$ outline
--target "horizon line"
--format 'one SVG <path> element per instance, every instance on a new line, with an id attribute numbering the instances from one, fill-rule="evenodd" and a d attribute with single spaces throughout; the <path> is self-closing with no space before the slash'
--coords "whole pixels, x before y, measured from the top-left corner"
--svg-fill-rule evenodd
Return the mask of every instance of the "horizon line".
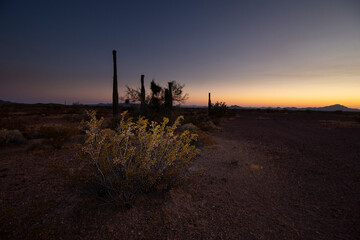
<path id="1" fill-rule="evenodd" d="M 336 104 L 326 105 L 327 106 L 322 105 L 312 106 L 298 106 L 300 107 L 292 106 L 282 106 L 276 105 L 268 106 L 264 105 L 258 106 L 243 106 L 236 104 L 226 105 L 229 107 L 235 107 L 251 109 L 268 108 L 279 108 L 283 109 L 290 108 L 302 109 L 311 108 L 320 108 L 334 106 L 338 105 L 343 106 L 350 109 L 355 109 L 360 111 L 360 107 L 349 107 L 345 105 L 337 103 Z M 86 105 L 90 106 L 99 105 L 104 104 L 102 105 L 107 105 L 111 106 L 113 104 L 111 103 L 98 102 L 96 103 L 82 103 L 78 101 L 75 101 L 70 104 L 71 103 L 67 104 L 65 100 L 64 103 L 54 102 L 37 102 L 31 103 L 21 102 L 2 100 L 0 98 L 0 103 L 3 102 L 13 104 L 26 104 L 30 105 L 43 104 L 54 104 L 68 106 L 79 104 L 77 105 Z M 209 107 L 207 105 L 197 104 L 179 104 L 173 106 L 188 107 L 192 107 L 205 108 Z M 129 103 L 135 105 L 140 104 L 138 103 Z M 119 101 L 119 104 L 125 104 L 124 102 L 120 103 Z"/>

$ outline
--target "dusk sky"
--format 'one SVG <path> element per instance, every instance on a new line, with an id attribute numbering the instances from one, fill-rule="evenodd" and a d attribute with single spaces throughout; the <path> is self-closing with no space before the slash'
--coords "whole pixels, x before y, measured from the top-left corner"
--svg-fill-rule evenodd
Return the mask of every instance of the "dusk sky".
<path id="1" fill-rule="evenodd" d="M 145 83 L 148 87 L 152 79 L 162 85 L 174 80 L 185 85 L 184 91 L 190 94 L 186 104 L 207 105 L 208 92 L 212 92 L 212 102 L 223 101 L 228 105 L 253 106 L 321 106 L 340 104 L 360 109 L 360 1 L 335 0 L 233 1 L 184 1 L 155 1 L 31 1 L 1 0 L 0 8 L 0 99 L 24 103 L 49 102 L 70 104 L 74 102 L 87 103 L 112 102 L 112 49 L 117 50 L 119 95 L 124 96 L 125 85 L 136 88 L 140 86 L 140 75 L 145 73 Z"/>

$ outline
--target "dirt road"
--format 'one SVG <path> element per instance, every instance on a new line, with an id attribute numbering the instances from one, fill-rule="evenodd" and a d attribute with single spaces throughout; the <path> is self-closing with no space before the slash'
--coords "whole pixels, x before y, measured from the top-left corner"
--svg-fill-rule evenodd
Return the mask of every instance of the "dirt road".
<path id="1" fill-rule="evenodd" d="M 334 114 L 310 113 L 260 113 L 254 112 L 240 114 L 233 118 L 222 123 L 221 130 L 215 133 L 215 140 L 219 143 L 215 148 L 203 152 L 203 156 L 198 161 L 198 166 L 205 167 L 208 174 L 209 184 L 205 183 L 203 187 L 212 193 L 204 197 L 215 205 L 217 210 L 209 214 L 215 221 L 209 229 L 215 230 L 224 238 L 236 238 L 236 234 L 242 239 L 357 239 L 360 235 L 360 124 L 355 122 L 351 118 Z"/>

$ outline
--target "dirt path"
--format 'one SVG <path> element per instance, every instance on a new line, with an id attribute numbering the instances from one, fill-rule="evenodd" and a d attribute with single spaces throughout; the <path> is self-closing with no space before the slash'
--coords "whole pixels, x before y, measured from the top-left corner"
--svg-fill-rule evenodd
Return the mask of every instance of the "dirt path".
<path id="1" fill-rule="evenodd" d="M 209 216 L 215 215 L 218 231 L 223 233 L 222 238 L 236 238 L 236 234 L 243 239 L 356 239 L 360 234 L 360 160 L 360 128 L 356 125 L 344 127 L 342 123 L 349 122 L 347 119 L 331 120 L 329 125 L 326 116 L 309 116 L 305 113 L 290 114 L 272 113 L 265 114 L 247 113 L 222 123 L 222 129 L 215 134 L 217 146 L 204 152 L 197 165 L 206 168 L 210 184 L 204 184 L 203 188 L 210 187 L 205 198 L 217 207 Z M 209 229 L 217 229 L 214 223 Z"/>

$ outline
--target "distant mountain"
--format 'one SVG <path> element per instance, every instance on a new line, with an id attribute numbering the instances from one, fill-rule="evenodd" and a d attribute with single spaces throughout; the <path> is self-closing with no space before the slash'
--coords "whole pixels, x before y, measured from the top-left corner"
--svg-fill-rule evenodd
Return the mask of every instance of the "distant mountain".
<path id="1" fill-rule="evenodd" d="M 228 107 L 231 109 L 247 109 L 247 107 L 243 107 L 236 105 L 232 105 Z"/>
<path id="2" fill-rule="evenodd" d="M 99 103 L 97 104 L 87 104 L 89 105 L 102 106 L 112 106 L 112 104 L 110 103 Z"/>
<path id="3" fill-rule="evenodd" d="M 232 109 L 263 109 L 282 110 L 290 110 L 297 111 L 301 110 L 306 111 L 304 110 L 317 111 L 343 111 L 360 112 L 360 109 L 350 108 L 347 107 L 339 104 L 336 104 L 334 105 L 322 107 L 310 107 L 304 108 L 288 107 L 284 108 L 276 107 L 257 107 L 259 108 L 251 107 L 242 107 L 237 105 L 233 105 L 228 108 Z"/>
<path id="4" fill-rule="evenodd" d="M 315 108 L 306 108 L 306 110 L 319 111 L 351 111 L 355 112 L 360 111 L 360 109 L 349 108 L 345 106 L 339 104 L 335 104 L 335 105 L 328 106 Z"/>
<path id="5" fill-rule="evenodd" d="M 0 100 L 0 104 L 12 104 L 13 102 L 8 101 Z"/>

